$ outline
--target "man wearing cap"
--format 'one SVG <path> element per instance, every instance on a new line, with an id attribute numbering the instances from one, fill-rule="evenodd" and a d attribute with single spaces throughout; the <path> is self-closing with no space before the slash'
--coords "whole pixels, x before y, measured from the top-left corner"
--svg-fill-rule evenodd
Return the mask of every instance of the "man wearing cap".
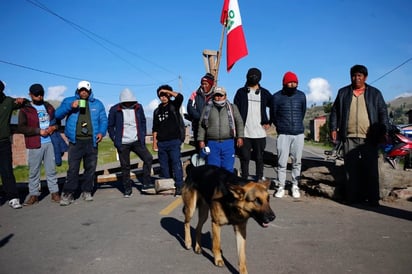
<path id="1" fill-rule="evenodd" d="M 227 99 L 226 91 L 224 87 L 216 87 L 213 94 L 213 98 L 204 108 L 199 123 L 198 134 L 199 146 L 202 150 L 206 145 L 210 148 L 210 152 L 207 157 L 207 163 L 214 166 L 222 167 L 231 172 L 234 170 L 235 154 L 235 139 L 236 141 L 236 146 L 240 148 L 243 144 L 244 132 L 244 125 L 238 109 L 236 105 L 230 103 Z"/>
<path id="2" fill-rule="evenodd" d="M 53 145 L 51 136 L 58 127 L 54 116 L 55 110 L 53 106 L 47 102 L 43 100 L 44 96 L 44 87 L 40 84 L 32 84 L 29 89 L 29 95 L 32 101 L 26 103 L 19 113 L 18 120 L 18 128 L 19 132 L 25 135 L 25 144 L 28 151 L 29 179 L 29 196 L 23 205 L 28 206 L 38 203 L 39 199 L 41 186 L 40 177 L 40 170 L 43 161 L 46 174 L 47 185 L 50 193 L 52 202 L 60 202 L 59 189 L 57 183 L 57 176 Z"/>
<path id="3" fill-rule="evenodd" d="M 85 201 L 93 201 L 92 193 L 95 173 L 97 164 L 98 144 L 106 134 L 108 122 L 104 106 L 101 101 L 95 98 L 91 88 L 91 84 L 87 81 L 80 81 L 75 92 L 75 95 L 64 99 L 55 114 L 56 118 L 60 120 L 66 118 L 65 129 L 65 134 L 69 141 L 68 158 L 69 168 L 67 174 L 67 179 L 64 185 L 60 205 L 65 206 L 71 204 L 74 200 L 74 193 L 77 189 L 79 184 L 79 176 L 80 164 L 83 159 L 84 171 L 82 178 L 83 183 L 81 186 L 82 192 L 82 196 Z"/>
<path id="4" fill-rule="evenodd" d="M 202 111 L 204 107 L 210 100 L 212 98 L 213 88 L 215 81 L 214 75 L 210 73 L 206 73 L 201 79 L 199 88 L 192 93 L 188 101 L 187 106 L 187 110 L 188 114 L 186 118 L 191 121 L 193 134 L 196 148 L 196 150 L 199 150 L 198 143 L 198 138 L 197 140 L 199 122 Z"/>
<path id="5" fill-rule="evenodd" d="M 242 178 L 248 179 L 249 175 L 249 163 L 253 152 L 255 158 L 256 176 L 256 180 L 262 180 L 264 167 L 263 156 L 266 144 L 266 131 L 270 126 L 270 122 L 267 114 L 267 110 L 270 106 L 271 94 L 267 89 L 261 87 L 260 82 L 262 74 L 260 70 L 256 68 L 250 68 L 247 73 L 245 86 L 238 89 L 234 98 L 234 103 L 238 108 L 244 124 L 244 144 L 239 150 L 241 173 Z"/>
<path id="6" fill-rule="evenodd" d="M 290 155 L 292 159 L 292 194 L 293 198 L 300 198 L 298 183 L 301 173 L 301 161 L 304 143 L 304 128 L 303 121 L 306 111 L 306 97 L 304 93 L 297 89 L 298 83 L 298 79 L 295 73 L 289 71 L 284 74 L 283 81 L 283 89 L 273 94 L 270 110 L 270 116 L 271 120 L 275 126 L 278 135 L 277 138 L 278 168 L 278 178 L 279 188 L 273 197 L 281 198 L 285 195 L 286 173 L 288 159 Z"/>
<path id="7" fill-rule="evenodd" d="M 110 108 L 108 118 L 108 133 L 116 148 L 119 156 L 122 173 L 122 178 L 124 189 L 124 197 L 127 198 L 131 197 L 132 193 L 132 186 L 130 178 L 130 153 L 131 151 L 137 154 L 143 161 L 143 185 L 142 190 L 153 188 L 155 187 L 151 182 L 150 174 L 152 165 L 153 158 L 152 156 L 146 147 L 145 139 L 146 135 L 146 119 L 143 107 L 137 101 L 137 100 L 133 94 L 129 89 L 124 89 L 120 94 L 120 102 Z"/>
<path id="8" fill-rule="evenodd" d="M 24 98 L 13 98 L 5 95 L 4 91 L 5 87 L 4 82 L 0 80 L 0 154 L 2 159 L 2 163 L 0 165 L 0 173 L 2 181 L 3 186 L 3 190 L 6 194 L 6 198 L 10 207 L 14 209 L 22 208 L 20 201 L 16 184 L 16 180 L 13 172 L 12 157 L 12 146 L 11 142 L 12 134 L 10 126 L 10 122 L 11 116 L 13 111 L 22 107 L 25 100 Z"/>

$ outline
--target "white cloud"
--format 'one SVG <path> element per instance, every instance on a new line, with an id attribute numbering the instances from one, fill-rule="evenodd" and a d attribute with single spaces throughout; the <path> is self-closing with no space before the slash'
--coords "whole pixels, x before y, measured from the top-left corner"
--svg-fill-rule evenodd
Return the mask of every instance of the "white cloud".
<path id="1" fill-rule="evenodd" d="M 307 95 L 307 99 L 308 103 L 322 103 L 331 99 L 332 94 L 330 85 L 326 79 L 320 78 L 313 78 L 308 82 L 309 94 Z"/>
<path id="2" fill-rule="evenodd" d="M 148 117 L 152 117 L 153 115 L 153 111 L 157 108 L 160 103 L 161 102 L 157 99 L 153 99 L 145 108 L 144 106 L 145 115 Z"/>
<path id="3" fill-rule="evenodd" d="M 48 88 L 47 93 L 45 97 L 45 100 L 48 101 L 52 100 L 53 101 L 60 101 L 60 102 L 65 98 L 64 93 L 67 89 L 67 87 L 63 86 L 53 86 Z"/>
<path id="4" fill-rule="evenodd" d="M 403 98 L 412 96 L 412 93 L 408 92 L 406 92 L 402 94 L 396 96 L 395 99 L 399 98 Z"/>

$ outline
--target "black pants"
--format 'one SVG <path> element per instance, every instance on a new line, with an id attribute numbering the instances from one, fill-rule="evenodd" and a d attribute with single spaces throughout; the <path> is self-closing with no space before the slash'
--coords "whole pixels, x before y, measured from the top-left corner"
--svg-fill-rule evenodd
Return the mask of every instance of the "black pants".
<path id="1" fill-rule="evenodd" d="M 345 187 L 346 201 L 349 203 L 359 203 L 367 201 L 369 203 L 374 204 L 378 202 L 380 198 L 379 189 L 378 148 L 375 146 L 365 143 L 365 139 L 359 138 L 348 138 L 344 144 L 344 159 L 346 175 L 346 182 Z"/>
<path id="2" fill-rule="evenodd" d="M 253 156 L 255 161 L 256 169 L 256 180 L 260 180 L 263 176 L 263 171 L 264 167 L 263 156 L 266 144 L 266 138 L 244 138 L 243 146 L 239 148 L 239 153 L 241 168 L 241 172 L 242 178 L 248 179 L 249 173 L 249 163 Z"/>
<path id="3" fill-rule="evenodd" d="M 125 193 L 131 193 L 130 169 L 130 152 L 135 152 L 139 158 L 143 161 L 143 184 L 147 185 L 151 183 L 150 174 L 152 166 L 153 158 L 148 150 L 145 145 L 142 145 L 140 141 L 138 141 L 128 144 L 122 144 L 120 148 L 117 149 L 121 166 L 122 174 L 122 179 L 125 191 Z"/>
<path id="4" fill-rule="evenodd" d="M 0 165 L 0 173 L 3 185 L 3 189 L 6 194 L 6 199 L 9 200 L 16 198 L 19 198 L 16 183 L 15 177 L 13 172 L 12 161 L 12 152 L 11 143 L 9 139 L 5 140 L 0 140 L 0 154 L 2 159 L 2 163 Z"/>
<path id="5" fill-rule="evenodd" d="M 69 168 L 67 172 L 67 179 L 64 185 L 63 190 L 64 193 L 73 193 L 77 190 L 79 183 L 79 173 L 81 161 L 83 160 L 84 172 L 82 177 L 83 181 L 81 186 L 82 192 L 92 192 L 94 185 L 95 173 L 97 164 L 98 148 L 94 147 L 93 140 L 77 140 L 75 144 L 73 143 L 69 143 L 68 156 L 68 160 Z"/>

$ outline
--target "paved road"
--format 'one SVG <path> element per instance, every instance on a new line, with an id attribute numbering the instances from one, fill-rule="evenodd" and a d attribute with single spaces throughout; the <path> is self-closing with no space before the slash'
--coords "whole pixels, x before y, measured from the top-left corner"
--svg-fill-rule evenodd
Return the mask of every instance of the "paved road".
<path id="1" fill-rule="evenodd" d="M 232 228 L 228 226 L 222 230 L 222 247 L 226 265 L 222 268 L 214 267 L 211 253 L 210 222 L 206 222 L 203 233 L 204 254 L 198 255 L 183 247 L 183 215 L 181 209 L 181 200 L 170 195 L 143 195 L 136 189 L 132 198 L 125 199 L 115 185 L 99 185 L 93 202 L 78 201 L 67 207 L 51 204 L 49 194 L 36 205 L 14 211 L 5 204 L 0 206 L 0 274 L 17 273 L 97 273 L 238 273 L 235 240 Z M 384 202 L 382 208 L 349 207 L 324 198 L 303 196 L 298 201 L 288 196 L 281 199 L 271 198 L 270 203 L 278 218 L 265 230 L 251 220 L 248 227 L 247 254 L 249 273 L 310 273 L 331 273 L 335 274 L 356 273 L 370 274 L 383 273 L 410 274 L 412 267 L 412 203 L 403 200 L 391 203 Z M 265 174 L 274 172 L 272 167 L 266 167 Z M 191 226 L 197 224 L 194 218 Z"/>

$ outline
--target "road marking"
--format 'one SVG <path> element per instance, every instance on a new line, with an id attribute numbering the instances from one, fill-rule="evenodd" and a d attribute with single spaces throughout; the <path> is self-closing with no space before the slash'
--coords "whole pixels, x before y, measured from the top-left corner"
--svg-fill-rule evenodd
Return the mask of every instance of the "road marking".
<path id="1" fill-rule="evenodd" d="M 158 213 L 161 215 L 168 215 L 177 207 L 182 204 L 182 200 L 180 196 L 178 199 L 176 199 L 167 206 L 162 210 Z"/>

